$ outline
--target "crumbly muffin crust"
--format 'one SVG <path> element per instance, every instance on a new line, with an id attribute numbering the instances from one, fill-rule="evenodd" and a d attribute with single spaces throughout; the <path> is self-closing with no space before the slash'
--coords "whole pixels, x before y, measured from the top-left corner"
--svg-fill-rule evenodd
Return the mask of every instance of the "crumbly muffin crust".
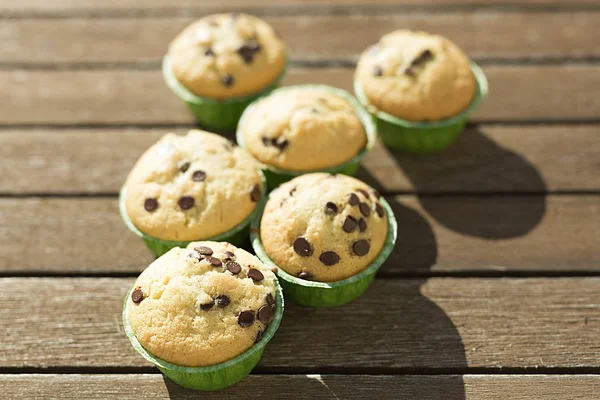
<path id="1" fill-rule="evenodd" d="M 367 49 L 360 57 L 355 76 L 369 102 L 378 109 L 398 117 L 412 121 L 437 121 L 455 116 L 468 107 L 474 97 L 476 89 L 476 82 L 471 70 L 469 58 L 452 42 L 442 36 L 404 30 L 399 30 L 383 36 L 378 43 Z"/>
<path id="2" fill-rule="evenodd" d="M 361 181 L 344 175 L 335 175 L 324 173 L 315 173 L 300 176 L 282 185 L 272 193 L 263 213 L 260 228 L 260 237 L 266 252 L 277 265 L 290 274 L 303 279 L 328 282 L 344 279 L 354 275 L 368 267 L 380 252 L 383 247 L 388 231 L 387 215 L 379 200 L 379 194 Z"/>
<path id="3" fill-rule="evenodd" d="M 326 89 L 313 86 L 300 86 L 278 90 L 257 102 L 239 127 L 244 139 L 244 145 L 255 158 L 263 163 L 280 169 L 296 171 L 305 171 L 333 167 L 350 160 L 364 148 L 367 142 L 366 132 L 354 108 L 345 100 L 333 94 Z"/>
<path id="4" fill-rule="evenodd" d="M 282 72 L 286 61 L 284 44 L 270 25 L 258 18 L 246 14 L 233 13 L 210 15 L 202 18 L 184 29 L 170 44 L 168 53 L 173 74 L 182 85 L 198 96 L 221 99 L 247 95 L 257 92 L 274 82 Z"/>
<path id="5" fill-rule="evenodd" d="M 136 281 L 134 289 L 129 299 L 128 312 L 129 322 L 140 344 L 153 355 L 176 365 L 196 367 L 213 365 L 231 359 L 247 350 L 260 339 L 275 315 L 276 303 L 275 275 L 253 255 L 228 243 L 222 242 L 192 242 L 185 248 L 175 248 L 159 258 L 143 271 Z"/>
<path id="6" fill-rule="evenodd" d="M 144 153 L 130 172 L 125 187 L 125 203 L 127 214 L 135 226 L 145 234 L 162 240 L 183 241 L 206 239 L 225 232 L 235 227 L 251 214 L 260 199 L 262 190 L 262 180 L 257 163 L 246 151 L 234 145 L 226 139 L 214 134 L 198 130 L 190 130 L 184 137 L 169 133 L 164 136 Z"/>

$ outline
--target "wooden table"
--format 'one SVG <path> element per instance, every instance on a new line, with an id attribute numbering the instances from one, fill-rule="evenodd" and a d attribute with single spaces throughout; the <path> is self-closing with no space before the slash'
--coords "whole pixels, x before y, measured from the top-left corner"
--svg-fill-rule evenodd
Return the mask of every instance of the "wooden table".
<path id="1" fill-rule="evenodd" d="M 341 0 L 217 1 L 179 0 L 1 0 L 0 9 L 0 398 L 31 399 L 65 398 L 82 399 L 243 398 L 322 399 L 599 399 L 600 387 L 600 1 L 594 0 Z M 380 189 L 392 204 L 400 225 L 398 246 L 369 291 L 357 301 L 336 309 L 311 309 L 288 305 L 282 325 L 251 377 L 221 392 L 199 394 L 176 387 L 134 352 L 125 336 L 120 320 L 123 297 L 136 276 L 153 258 L 138 238 L 126 230 L 117 212 L 117 193 L 131 166 L 144 149 L 168 131 L 184 131 L 194 124 L 188 113 L 162 82 L 159 63 L 170 39 L 187 24 L 208 12 L 246 10 L 270 21 L 289 44 L 293 64 L 284 83 L 319 82 L 350 89 L 354 64 L 360 51 L 384 33 L 400 27 L 419 28 L 449 36 L 483 66 L 490 82 L 490 95 L 458 142 L 445 153 L 427 156 L 396 154 L 379 145 L 366 159 L 359 177 Z"/>

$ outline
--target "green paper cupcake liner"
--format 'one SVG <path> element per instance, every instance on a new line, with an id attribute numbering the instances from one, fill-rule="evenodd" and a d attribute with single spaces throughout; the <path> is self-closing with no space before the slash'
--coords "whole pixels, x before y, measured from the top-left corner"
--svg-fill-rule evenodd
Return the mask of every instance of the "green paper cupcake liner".
<path id="1" fill-rule="evenodd" d="M 477 92 L 469 107 L 457 116 L 440 121 L 432 122 L 414 122 L 402 119 L 385 112 L 379 110 L 369 103 L 365 94 L 357 80 L 354 81 L 354 89 L 357 97 L 360 101 L 371 113 L 376 121 L 378 133 L 384 143 L 389 147 L 396 150 L 415 153 L 426 153 L 440 151 L 452 144 L 464 129 L 469 115 L 481 104 L 488 92 L 488 82 L 482 69 L 476 63 L 471 63 L 471 68 L 477 82 Z"/>
<path id="2" fill-rule="evenodd" d="M 300 85 L 288 86 L 274 90 L 272 93 L 302 88 L 311 88 L 324 90 L 347 101 L 355 110 L 365 130 L 367 137 L 367 144 L 360 152 L 351 159 L 337 166 L 322 169 L 301 171 L 293 171 L 281 169 L 264 164 L 262 164 L 263 172 L 266 176 L 268 187 L 272 189 L 287 181 L 304 174 L 318 172 L 338 173 L 351 176 L 355 175 L 360 165 L 362 159 L 373 147 L 377 139 L 377 131 L 375 123 L 369 114 L 351 94 L 344 90 L 325 85 L 310 84 Z M 243 125 L 244 120 L 251 114 L 252 110 L 260 99 L 257 99 L 254 103 L 249 106 L 244 112 L 240 120 L 238 127 Z M 245 148 L 244 138 L 240 128 L 236 132 L 236 139 L 239 146 Z"/>
<path id="3" fill-rule="evenodd" d="M 121 217 L 128 228 L 131 231 L 141 238 L 149 249 L 158 257 L 175 247 L 186 247 L 191 241 L 223 241 L 228 242 L 236 246 L 241 247 L 247 242 L 249 235 L 249 227 L 252 220 L 259 210 L 260 203 L 259 202 L 249 216 L 233 228 L 223 233 L 207 238 L 200 238 L 189 241 L 171 241 L 159 239 L 145 234 L 138 229 L 132 222 L 127 213 L 125 203 L 126 188 L 123 186 L 120 192 L 119 201 L 119 209 Z M 267 198 L 267 184 L 263 173 L 261 171 L 262 189 L 261 199 Z"/>
<path id="4" fill-rule="evenodd" d="M 272 261 L 264 249 L 260 236 L 260 223 L 266 200 L 262 201 L 259 212 L 252 221 L 250 235 L 253 249 L 260 260 L 268 266 L 277 267 L 277 275 L 286 297 L 297 304 L 314 307 L 328 307 L 339 306 L 354 300 L 364 293 L 370 285 L 378 270 L 393 251 L 397 238 L 397 222 L 389 203 L 382 197 L 380 202 L 384 208 L 388 217 L 388 231 L 384 245 L 377 257 L 366 269 L 351 277 L 336 282 L 319 282 L 300 279 L 288 273 Z"/>
<path id="5" fill-rule="evenodd" d="M 163 77 L 168 87 L 184 102 L 194 115 L 199 124 L 204 128 L 214 131 L 223 132 L 233 132 L 236 128 L 238 122 L 246 107 L 256 99 L 267 94 L 277 88 L 286 71 L 286 65 L 283 69 L 279 76 L 268 86 L 264 89 L 251 95 L 224 99 L 220 100 L 198 96 L 190 91 L 177 80 L 172 71 L 169 61 L 169 57 L 166 54 L 163 59 L 162 67 Z"/>
<path id="6" fill-rule="evenodd" d="M 129 322 L 128 313 L 129 301 L 134 284 L 130 289 L 125 299 L 122 318 L 126 335 L 134 348 L 140 355 L 153 364 L 166 376 L 174 382 L 186 388 L 207 391 L 212 391 L 222 389 L 232 385 L 245 378 L 252 370 L 261 358 L 264 348 L 274 335 L 280 325 L 284 311 L 284 301 L 280 285 L 275 278 L 275 284 L 277 289 L 276 300 L 277 306 L 273 320 L 269 325 L 259 342 L 243 353 L 230 360 L 207 367 L 188 367 L 176 365 L 163 360 L 153 355 L 144 348 L 137 339 Z"/>

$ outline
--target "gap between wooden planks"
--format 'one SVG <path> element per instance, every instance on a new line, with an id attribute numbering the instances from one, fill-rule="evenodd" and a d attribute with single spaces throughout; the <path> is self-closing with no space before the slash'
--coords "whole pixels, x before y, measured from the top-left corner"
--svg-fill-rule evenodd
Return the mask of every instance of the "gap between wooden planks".
<path id="1" fill-rule="evenodd" d="M 384 193 L 405 192 L 434 193 L 532 193 L 600 191 L 600 142 L 596 140 L 600 131 L 600 124 L 577 125 L 481 125 L 469 127 L 450 148 L 443 152 L 425 156 L 394 152 L 377 143 L 372 152 L 364 158 L 358 177 Z M 0 131 L 0 195 L 14 195 L 79 194 L 84 195 L 117 194 L 134 162 L 147 148 L 167 132 L 186 133 L 192 127 L 132 128 L 98 128 L 69 128 L 5 129 Z"/>
<path id="2" fill-rule="evenodd" d="M 5 100 L 0 110 L 0 125 L 99 124 L 171 124 L 192 123 L 192 118 L 182 103 L 164 84 L 160 71 L 152 70 L 10 70 L 0 72 L 0 94 Z M 600 65 L 501 65 L 483 67 L 490 82 L 490 96 L 471 119 L 478 122 L 493 121 L 544 121 L 548 122 L 592 120 L 597 121 L 600 114 L 600 104 L 596 95 L 600 86 Z M 353 70 L 348 68 L 291 68 L 283 84 L 323 83 L 351 90 Z"/>
<path id="3" fill-rule="evenodd" d="M 600 12 L 581 11 L 575 12 L 476 12 L 461 11 L 438 14 L 424 12 L 419 14 L 391 13 L 371 15 L 300 15 L 277 17 L 266 17 L 287 44 L 293 60 L 355 60 L 362 51 L 375 42 L 385 33 L 401 28 L 422 30 L 443 35 L 456 42 L 473 59 L 533 59 L 594 58 L 600 56 L 600 44 L 590 32 L 600 25 Z M 17 19 L 4 21 L 0 28 L 0 42 L 11 44 L 0 47 L 0 63 L 58 64 L 79 63 L 159 63 L 167 50 L 168 42 L 199 16 L 191 16 L 165 18 Z M 326 45 L 314 38 L 325 38 Z"/>
<path id="4" fill-rule="evenodd" d="M 600 235 L 600 201 L 597 195 L 503 196 L 484 197 L 470 196 L 425 196 L 418 198 L 412 195 L 389 198 L 399 223 L 398 244 L 390 258 L 380 270 L 382 276 L 447 273 L 479 274 L 546 273 L 575 274 L 588 273 L 595 274 L 600 271 L 600 254 L 597 250 L 597 239 Z M 127 230 L 120 218 L 117 198 L 2 198 L 0 202 L 0 227 L 3 237 L 10 238 L 8 245 L 0 246 L 0 273 L 4 275 L 22 274 L 29 275 L 52 274 L 136 274 L 152 261 L 151 254 L 137 236 Z"/>
<path id="5" fill-rule="evenodd" d="M 600 278 L 582 278 L 521 279 L 445 278 L 376 280 L 363 296 L 349 304 L 338 308 L 314 309 L 287 304 L 281 327 L 266 350 L 256 372 L 273 371 L 281 373 L 291 370 L 295 373 L 405 373 L 468 373 L 471 367 L 501 372 L 501 368 L 524 372 L 529 368 L 587 368 L 594 371 L 599 370 L 600 348 L 596 343 L 599 326 Z M 0 330 L 3 344 L 0 348 L 0 368 L 95 368 L 149 367 L 148 363 L 134 351 L 122 330 L 121 316 L 124 297 L 134 278 L 1 278 L 0 285 Z"/>
<path id="6" fill-rule="evenodd" d="M 513 400 L 547 399 L 560 400 L 595 400 L 600 389 L 600 375 L 451 375 L 447 376 L 333 375 L 252 375 L 230 388 L 209 394 L 212 400 L 237 398 L 241 400 L 258 398 L 307 400 L 320 399 L 352 399 L 437 400 L 441 399 L 464 400 L 504 400 L 509 398 Z M 189 400 L 198 399 L 198 393 L 178 386 L 158 374 L 114 375 L 24 375 L 0 375 L 0 386 L 9 398 L 30 399 L 48 399 L 52 398 L 101 400 L 117 397 L 122 400 L 137 400 L 141 397 L 148 400 L 170 399 Z"/>

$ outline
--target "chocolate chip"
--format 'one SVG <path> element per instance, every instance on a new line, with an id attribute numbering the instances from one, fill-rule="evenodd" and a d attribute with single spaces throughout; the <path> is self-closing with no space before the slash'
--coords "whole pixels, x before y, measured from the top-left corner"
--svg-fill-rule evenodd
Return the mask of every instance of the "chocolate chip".
<path id="1" fill-rule="evenodd" d="M 250 195 L 251 201 L 256 202 L 260 200 L 261 196 L 261 189 L 259 185 L 257 184 L 255 184 L 252 189 L 250 193 Z"/>
<path id="2" fill-rule="evenodd" d="M 241 271 L 241 266 L 237 263 L 233 261 L 228 261 L 225 266 L 228 271 L 234 275 L 236 275 L 240 273 Z"/>
<path id="3" fill-rule="evenodd" d="M 313 276 L 310 272 L 302 271 L 298 274 L 298 278 L 308 280 L 312 278 Z"/>
<path id="4" fill-rule="evenodd" d="M 366 231 L 367 227 L 367 224 L 365 219 L 361 217 L 358 223 L 359 231 L 362 232 Z"/>
<path id="5" fill-rule="evenodd" d="M 292 196 L 293 196 L 297 189 L 297 187 L 295 187 L 291 189 L 289 193 L 291 197 Z"/>
<path id="6" fill-rule="evenodd" d="M 369 199 L 369 193 L 366 191 L 362 189 L 356 189 L 356 191 L 360 193 L 367 199 Z"/>
<path id="7" fill-rule="evenodd" d="M 179 207 L 183 210 L 187 210 L 193 207 L 195 202 L 193 197 L 189 196 L 182 196 L 178 201 L 178 203 Z"/>
<path id="8" fill-rule="evenodd" d="M 354 193 L 350 193 L 349 196 L 348 202 L 351 206 L 355 206 L 359 204 L 360 201 L 359 200 L 358 196 Z"/>
<path id="9" fill-rule="evenodd" d="M 349 233 L 353 232 L 357 227 L 357 220 L 353 217 L 349 215 L 348 215 L 344 221 L 342 225 L 342 230 L 343 228 L 344 232 Z"/>
<path id="10" fill-rule="evenodd" d="M 262 330 L 259 330 L 257 333 L 254 343 L 258 343 L 262 338 L 264 333 Z"/>
<path id="11" fill-rule="evenodd" d="M 321 254 L 319 258 L 321 262 L 327 266 L 332 266 L 338 263 L 340 259 L 338 255 L 335 252 L 331 251 L 326 251 Z"/>
<path id="12" fill-rule="evenodd" d="M 429 49 L 425 49 L 419 56 L 415 58 L 405 70 L 404 73 L 409 76 L 414 76 L 415 74 L 414 67 L 420 65 L 421 65 L 433 59 L 433 54 Z"/>
<path id="13" fill-rule="evenodd" d="M 223 308 L 227 306 L 231 303 L 231 301 L 229 297 L 225 295 L 219 295 L 215 298 L 217 305 L 221 308 Z"/>
<path id="14" fill-rule="evenodd" d="M 192 180 L 196 182 L 201 182 L 205 180 L 206 178 L 206 174 L 205 172 L 201 170 L 198 170 L 194 172 L 192 176 Z"/>
<path id="15" fill-rule="evenodd" d="M 191 251 L 193 252 L 189 253 L 188 257 L 196 259 L 197 261 L 201 261 L 203 258 L 202 254 L 201 256 L 197 251 Z"/>
<path id="16" fill-rule="evenodd" d="M 370 214 L 370 208 L 368 204 L 366 203 L 360 203 L 359 208 L 360 212 L 366 217 L 368 217 Z"/>
<path id="17" fill-rule="evenodd" d="M 226 259 L 227 261 L 234 260 L 236 258 L 234 253 L 230 251 L 225 251 L 224 254 L 226 255 Z"/>
<path id="18" fill-rule="evenodd" d="M 259 43 L 255 39 L 251 39 L 242 46 L 238 48 L 237 52 L 239 56 L 243 59 L 246 64 L 252 63 L 254 56 L 259 52 L 261 48 Z"/>
<path id="19" fill-rule="evenodd" d="M 213 254 L 213 250 L 211 248 L 204 246 L 197 246 L 193 249 L 197 252 L 202 255 L 206 256 L 210 256 Z"/>
<path id="20" fill-rule="evenodd" d="M 203 304 L 200 305 L 200 309 L 204 311 L 210 310 L 213 306 L 214 306 L 215 302 L 212 298 L 210 301 L 210 302 Z"/>
<path id="21" fill-rule="evenodd" d="M 221 267 L 222 265 L 222 261 L 217 258 L 210 256 L 205 259 L 212 265 L 210 266 L 217 267 Z"/>
<path id="22" fill-rule="evenodd" d="M 383 208 L 381 204 L 379 203 L 375 203 L 375 210 L 377 214 L 379 217 L 383 217 L 385 213 Z"/>
<path id="23" fill-rule="evenodd" d="M 255 318 L 254 311 L 251 310 L 241 311 L 238 317 L 238 324 L 242 327 L 250 327 L 254 322 Z"/>
<path id="24" fill-rule="evenodd" d="M 144 295 L 141 289 L 139 288 L 137 288 L 132 292 L 131 297 L 133 302 L 137 304 L 141 302 L 144 299 Z"/>
<path id="25" fill-rule="evenodd" d="M 372 188 L 371 193 L 374 197 L 378 199 L 379 197 L 380 199 L 381 195 L 379 191 L 375 189 L 373 189 Z"/>
<path id="26" fill-rule="evenodd" d="M 275 305 L 276 303 L 275 299 L 271 293 L 268 293 L 266 297 L 266 303 L 271 306 Z"/>
<path id="27" fill-rule="evenodd" d="M 204 55 L 207 56 L 214 56 L 215 54 L 212 48 L 210 47 L 209 47 L 205 50 Z"/>
<path id="28" fill-rule="evenodd" d="M 289 144 L 289 143 L 285 138 L 281 137 L 279 137 L 272 145 L 281 151 L 284 151 L 285 149 Z"/>
<path id="29" fill-rule="evenodd" d="M 352 246 L 353 251 L 356 255 L 360 256 L 364 256 L 365 255 L 369 252 L 370 248 L 370 243 L 365 240 L 357 240 Z"/>
<path id="30" fill-rule="evenodd" d="M 227 87 L 231 87 L 234 83 L 235 80 L 233 76 L 229 74 L 228 74 L 221 77 L 221 81 L 224 86 Z"/>
<path id="31" fill-rule="evenodd" d="M 260 270 L 254 268 L 250 268 L 247 274 L 247 276 L 251 278 L 254 282 L 259 282 L 263 280 L 264 278 L 264 276 Z"/>
<path id="32" fill-rule="evenodd" d="M 299 238 L 296 238 L 293 244 L 294 251 L 299 255 L 303 257 L 307 257 L 312 255 L 313 254 L 313 250 L 311 245 L 308 241 L 308 240 L 302 237 L 297 237 Z"/>
<path id="33" fill-rule="evenodd" d="M 261 140 L 262 140 L 263 145 L 268 147 L 272 145 L 274 140 L 265 136 L 262 136 Z"/>
<path id="34" fill-rule="evenodd" d="M 188 162 L 184 162 L 180 167 L 180 172 L 184 173 L 189 169 L 190 165 L 190 163 Z"/>
<path id="35" fill-rule="evenodd" d="M 325 205 L 325 213 L 329 215 L 336 215 L 338 211 L 338 208 L 336 204 L 332 202 L 327 202 Z"/>
<path id="36" fill-rule="evenodd" d="M 158 202 L 156 199 L 152 198 L 147 198 L 144 202 L 144 209 L 149 212 L 153 211 L 158 208 Z"/>
<path id="37" fill-rule="evenodd" d="M 433 53 L 428 49 L 426 49 L 416 58 L 411 62 L 411 65 L 416 65 L 424 63 L 433 59 Z"/>
<path id="38" fill-rule="evenodd" d="M 267 324 L 271 322 L 274 314 L 272 308 L 268 305 L 263 305 L 258 309 L 257 316 L 259 321 L 265 324 Z"/>
<path id="39" fill-rule="evenodd" d="M 383 74 L 382 68 L 380 66 L 376 65 L 373 69 L 373 75 L 376 76 L 382 76 Z"/>

